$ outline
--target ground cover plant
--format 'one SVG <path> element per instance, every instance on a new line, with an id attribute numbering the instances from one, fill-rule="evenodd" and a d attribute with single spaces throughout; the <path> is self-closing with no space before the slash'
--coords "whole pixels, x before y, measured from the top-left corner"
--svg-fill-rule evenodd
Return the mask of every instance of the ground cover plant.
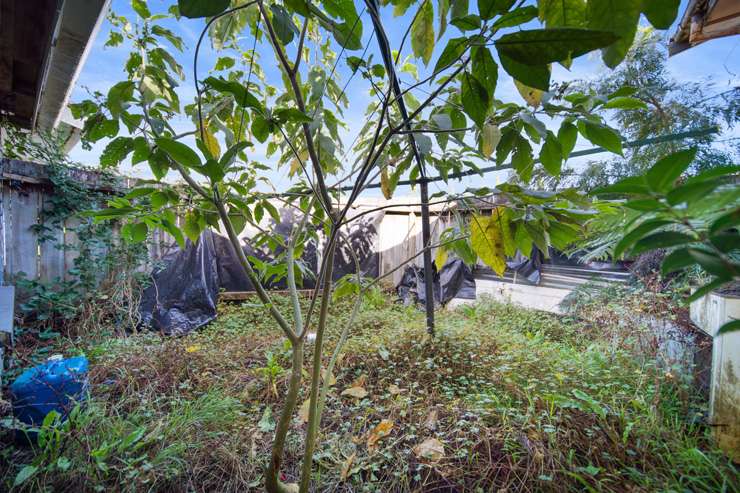
<path id="1" fill-rule="evenodd" d="M 705 402 L 690 383 L 659 361 L 644 342 L 652 337 L 644 326 L 620 323 L 619 303 L 604 304 L 604 297 L 580 302 L 579 309 L 593 324 L 486 300 L 438 315 L 438 335 L 433 344 L 425 330 L 423 313 L 374 291 L 359 310 L 352 334 L 329 380 L 326 411 L 323 415 L 314 487 L 320 491 L 733 491 L 739 487 L 737 470 L 712 446 L 708 429 L 699 418 Z M 258 491 L 264 487 L 264 467 L 290 375 L 289 342 L 254 300 L 220 304 L 220 318 L 204 330 L 181 338 L 163 338 L 151 332 L 92 343 L 84 340 L 54 348 L 70 355 L 84 350 L 92 362 L 92 391 L 87 408 L 76 410 L 64 425 L 49 419 L 42 428 L 40 443 L 31 449 L 3 447 L 2 470 L 4 486 L 10 487 L 24 468 L 30 472 L 17 490 L 92 491 Z M 299 476 L 310 386 L 304 381 L 299 391 L 299 410 L 290 422 L 282 480 L 291 483 Z M 331 307 L 327 328 L 327 347 L 333 348 L 353 307 L 345 301 Z M 619 293 L 636 304 L 647 297 L 644 290 Z M 292 302 L 281 296 L 274 301 L 283 308 Z"/>

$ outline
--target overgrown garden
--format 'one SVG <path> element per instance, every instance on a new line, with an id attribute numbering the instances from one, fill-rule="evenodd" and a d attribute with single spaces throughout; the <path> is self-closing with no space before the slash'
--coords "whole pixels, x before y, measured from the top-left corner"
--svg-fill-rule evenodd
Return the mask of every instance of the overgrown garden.
<path id="1" fill-rule="evenodd" d="M 112 13 L 108 47 L 127 51 L 123 81 L 70 107 L 85 123 L 84 142 L 108 141 L 99 164 L 113 169 L 125 161 L 148 167 L 155 178 L 100 204 L 84 202 L 89 227 L 118 224 L 122 239 L 140 245 L 156 228 L 168 232 L 181 247 L 211 227 L 226 234 L 255 292 L 254 300 L 240 305 L 221 304 L 218 322 L 184 339 L 165 339 L 153 334 L 56 340 L 51 347 L 66 354 L 85 352 L 93 361 L 91 398 L 64 422 L 50 414 L 32 451 L 6 450 L 6 483 L 20 488 L 233 491 L 265 489 L 271 492 L 344 491 L 731 491 L 739 487 L 736 469 L 714 448 L 702 420 L 704 398 L 687 377 L 662 359 L 646 325 L 620 316 L 620 310 L 645 309 L 645 296 L 667 311 L 684 314 L 686 301 L 740 280 L 738 167 L 706 145 L 670 148 L 642 160 L 633 155 L 615 176 L 596 176 L 584 186 L 564 172 L 578 138 L 623 157 L 623 136 L 608 124 L 613 115 L 638 138 L 672 126 L 651 128 L 645 85 L 631 86 L 629 74 L 593 86 L 550 81 L 553 63 L 568 67 L 580 56 L 599 52 L 607 68 L 620 70 L 643 17 L 656 30 L 671 26 L 680 2 L 657 1 L 373 0 L 180 1 L 161 13 L 143 0 L 132 0 L 135 19 Z M 587 250 L 592 256 L 616 259 L 667 249 L 659 270 L 675 299 L 654 292 L 653 278 L 576 305 L 569 317 L 554 317 L 485 300 L 439 316 L 435 327 L 416 310 L 395 305 L 379 287 L 381 280 L 352 275 L 333 281 L 334 253 L 344 244 L 356 200 L 376 182 L 389 200 L 403 182 L 411 182 L 423 212 L 434 203 L 473 204 L 496 199 L 492 213 L 463 216 L 434 243 L 425 221 L 422 252 L 428 271 L 455 256 L 472 265 L 480 260 L 501 276 L 514 253 Z M 430 192 L 428 184 L 478 172 L 483 164 L 512 170 L 512 182 L 458 193 Z M 203 18 L 191 66 L 183 67 L 171 53 L 183 49 L 183 38 L 164 23 Z M 287 240 L 264 226 L 269 215 L 279 223 L 279 208 L 292 208 L 299 216 Z M 273 263 L 246 256 L 239 234 L 248 226 L 259 232 L 246 241 L 271 251 Z M 496 86 L 504 73 L 511 76 L 525 104 L 499 99 Z M 372 103 L 358 109 L 347 89 L 354 78 L 364 80 Z M 315 274 L 300 259 L 309 242 L 324 245 Z M 388 23 L 394 16 L 408 20 L 397 45 L 391 45 Z M 365 115 L 359 134 L 347 137 L 346 115 Z M 199 57 L 207 43 L 220 54 L 213 67 L 203 67 Z M 286 189 L 273 187 L 274 166 L 290 172 Z M 276 295 L 263 287 L 274 280 L 285 280 L 288 295 Z M 730 109 L 706 118 L 735 123 L 737 104 Z M 315 289 L 309 297 L 298 293 L 306 277 L 315 275 Z M 180 100 L 184 83 L 195 86 L 195 100 Z M 172 127 L 176 116 L 193 123 L 185 133 Z M 686 279 L 701 282 L 693 294 L 686 293 Z M 258 160 L 257 146 L 277 165 Z M 99 323 L 111 329 L 111 316 Z M 737 320 L 722 330 L 737 330 Z"/>

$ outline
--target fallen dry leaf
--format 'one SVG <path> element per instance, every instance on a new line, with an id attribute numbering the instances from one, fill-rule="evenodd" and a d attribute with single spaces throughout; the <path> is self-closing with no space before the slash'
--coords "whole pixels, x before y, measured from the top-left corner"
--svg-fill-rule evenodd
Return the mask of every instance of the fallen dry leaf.
<path id="1" fill-rule="evenodd" d="M 367 379 L 367 375 L 363 374 L 354 381 L 350 386 L 351 387 L 364 387 L 364 385 Z"/>
<path id="2" fill-rule="evenodd" d="M 356 456 L 356 452 L 350 455 L 343 464 L 341 469 L 340 478 L 342 481 L 346 480 L 348 476 L 353 463 Z"/>
<path id="3" fill-rule="evenodd" d="M 396 395 L 401 393 L 404 392 L 404 389 L 402 389 L 396 385 L 395 384 L 391 384 L 390 386 L 389 384 L 388 390 L 392 395 Z"/>
<path id="4" fill-rule="evenodd" d="M 432 431 L 436 430 L 437 426 L 438 418 L 438 410 L 433 408 L 430 412 L 425 421 L 424 426 L 427 430 Z"/>
<path id="5" fill-rule="evenodd" d="M 289 493 L 299 493 L 300 489 L 298 484 L 296 483 L 285 483 L 283 485 L 285 489 L 284 491 L 286 491 Z"/>
<path id="6" fill-rule="evenodd" d="M 368 392 L 363 388 L 358 386 L 354 386 L 346 389 L 340 394 L 343 396 L 348 396 L 356 398 L 361 399 L 367 396 Z"/>
<path id="7" fill-rule="evenodd" d="M 428 460 L 435 463 L 444 457 L 444 447 L 442 443 L 435 438 L 428 438 L 423 442 L 414 447 L 413 452 L 417 457 Z"/>
<path id="8" fill-rule="evenodd" d="M 382 438 L 388 435 L 393 427 L 394 423 L 392 420 L 383 419 L 378 425 L 377 424 L 369 434 L 367 440 L 367 446 L 369 450 L 374 449 L 378 441 Z"/>
<path id="9" fill-rule="evenodd" d="M 328 386 L 332 386 L 336 384 L 336 378 L 332 371 L 328 374 Z M 322 372 L 322 380 L 327 380 L 327 371 Z"/>
<path id="10" fill-rule="evenodd" d="M 303 423 L 307 423 L 309 421 L 310 399 L 306 399 L 299 409 L 298 413 L 300 421 Z"/>

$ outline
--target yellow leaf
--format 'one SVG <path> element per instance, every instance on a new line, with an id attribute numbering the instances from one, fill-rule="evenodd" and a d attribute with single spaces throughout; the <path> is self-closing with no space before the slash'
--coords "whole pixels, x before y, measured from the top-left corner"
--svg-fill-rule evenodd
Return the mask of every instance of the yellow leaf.
<path id="1" fill-rule="evenodd" d="M 356 452 L 350 455 L 343 464 L 341 469 L 340 478 L 342 481 L 346 480 L 349 475 L 350 470 L 356 456 Z"/>
<path id="2" fill-rule="evenodd" d="M 392 185 L 390 179 L 388 172 L 387 167 L 384 167 L 381 171 L 380 181 L 381 183 L 381 190 L 385 199 L 389 200 L 392 198 L 393 192 L 391 188 Z"/>
<path id="3" fill-rule="evenodd" d="M 435 264 L 438 271 L 442 268 L 446 262 L 448 258 L 448 254 L 447 250 L 443 247 L 439 247 L 436 254 L 435 259 Z"/>
<path id="4" fill-rule="evenodd" d="M 544 92 L 541 90 L 527 86 L 516 80 L 514 80 L 515 85 L 520 94 L 529 105 L 535 108 L 539 106 Z"/>
<path id="5" fill-rule="evenodd" d="M 369 450 L 372 450 L 380 439 L 388 435 L 393 427 L 394 423 L 392 420 L 383 419 L 378 425 L 377 424 L 369 434 L 367 440 L 367 446 Z"/>
<path id="6" fill-rule="evenodd" d="M 428 438 L 423 442 L 414 447 L 413 452 L 419 458 L 428 460 L 435 463 L 444 457 L 444 447 L 442 443 L 435 438 Z"/>
<path id="7" fill-rule="evenodd" d="M 208 150 L 213 156 L 216 160 L 220 157 L 221 149 L 218 141 L 205 124 L 203 128 L 202 138 L 203 142 Z"/>
<path id="8" fill-rule="evenodd" d="M 506 257 L 513 257 L 516 252 L 516 244 L 512 231 L 510 219 L 511 211 L 508 207 L 497 207 L 492 212 L 492 217 L 499 222 L 499 226 L 501 230 L 502 234 L 504 249 L 504 253 Z"/>
<path id="9" fill-rule="evenodd" d="M 356 398 L 361 399 L 367 396 L 368 392 L 364 388 L 360 387 L 350 387 L 346 389 L 340 394 L 343 396 L 348 396 Z"/>
<path id="10" fill-rule="evenodd" d="M 186 347 L 186 349 L 185 349 L 187 353 L 193 353 L 198 351 L 202 348 L 201 347 L 200 345 L 193 345 Z"/>
<path id="11" fill-rule="evenodd" d="M 491 156 L 495 150 L 501 138 L 501 132 L 498 126 L 492 123 L 484 125 L 484 126 L 480 133 L 479 142 L 479 146 L 481 153 L 487 157 Z"/>
<path id="12" fill-rule="evenodd" d="M 300 421 L 306 424 L 309 420 L 310 404 L 310 399 L 306 399 L 299 409 L 298 413 Z"/>
<path id="13" fill-rule="evenodd" d="M 503 234 L 498 219 L 491 216 L 486 216 L 474 215 L 470 223 L 471 235 L 471 244 L 472 248 L 483 262 L 494 270 L 498 276 L 503 276 L 506 268 L 504 241 Z"/>
<path id="14" fill-rule="evenodd" d="M 300 167 L 300 163 L 297 158 L 293 158 L 290 163 L 289 176 L 293 176 L 299 172 L 301 168 Z"/>

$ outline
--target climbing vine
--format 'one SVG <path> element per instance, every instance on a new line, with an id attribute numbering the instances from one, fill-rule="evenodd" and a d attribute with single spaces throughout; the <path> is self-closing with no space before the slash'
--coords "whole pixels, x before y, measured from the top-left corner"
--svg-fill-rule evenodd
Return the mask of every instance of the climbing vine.
<path id="1" fill-rule="evenodd" d="M 147 260 L 147 249 L 144 243 L 135 244 L 121 241 L 116 224 L 95 222 L 89 216 L 89 212 L 104 207 L 111 197 L 123 193 L 124 187 L 120 176 L 108 170 L 96 170 L 97 182 L 94 187 L 80 180 L 73 172 L 81 167 L 69 161 L 64 151 L 63 140 L 56 134 L 42 134 L 32 138 L 28 133 L 6 123 L 2 124 L 5 134 L 2 144 L 2 157 L 10 159 L 21 159 L 43 164 L 51 187 L 39 216 L 39 222 L 32 227 L 40 243 L 50 243 L 52 247 L 71 253 L 75 260 L 63 277 L 45 281 L 29 278 L 20 273 L 16 281 L 21 301 L 19 308 L 23 330 L 31 328 L 43 338 L 51 338 L 63 333 L 67 335 L 80 335 L 98 331 L 104 321 L 113 322 L 116 326 L 131 327 L 136 325 L 136 297 L 145 278 L 141 268 Z M 77 238 L 75 242 L 64 242 L 64 236 Z"/>

